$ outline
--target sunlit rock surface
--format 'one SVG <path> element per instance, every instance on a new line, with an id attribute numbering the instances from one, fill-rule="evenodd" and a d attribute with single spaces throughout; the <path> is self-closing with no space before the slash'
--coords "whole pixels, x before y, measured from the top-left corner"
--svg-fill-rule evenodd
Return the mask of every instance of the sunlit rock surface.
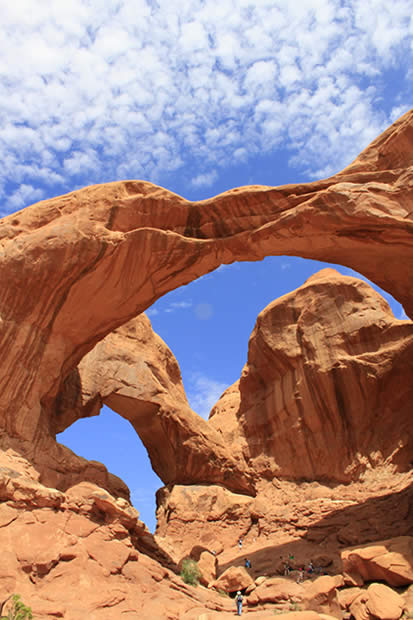
<path id="1" fill-rule="evenodd" d="M 366 283 L 358 279 L 341 275 L 333 269 L 325 269 L 312 277 L 297 290 L 273 302 L 260 313 L 249 342 L 248 359 L 239 382 L 226 393 L 213 409 L 211 422 L 227 441 L 242 445 L 243 455 L 256 476 L 272 479 L 276 476 L 294 479 L 345 482 L 357 479 L 366 469 L 392 463 L 397 471 L 410 471 L 413 458 L 413 434 L 412 413 L 413 391 L 413 322 L 396 320 L 386 301 Z"/>
<path id="2" fill-rule="evenodd" d="M 289 254 L 343 264 L 362 273 L 400 300 L 409 316 L 413 317 L 413 110 L 382 134 L 346 170 L 326 180 L 277 188 L 252 186 L 237 189 L 195 204 L 144 181 L 124 181 L 87 188 L 37 204 L 0 221 L 0 535 L 1 542 L 0 583 L 6 594 L 18 591 L 40 620 L 52 617 L 105 619 L 122 617 L 195 618 L 232 617 L 234 602 L 209 590 L 185 586 L 176 574 L 177 561 L 188 555 L 216 554 L 216 577 L 251 558 L 251 578 L 280 575 L 286 558 L 291 558 L 293 572 L 311 561 L 335 575 L 342 570 L 340 556 L 343 548 L 412 534 L 411 322 L 394 320 L 384 301 L 358 280 L 348 285 L 332 273 L 319 275 L 260 314 L 243 377 L 222 398 L 209 422 L 200 421 L 187 405 L 174 358 L 152 332 L 146 319 L 134 319 L 162 295 L 224 264 L 239 260 L 259 260 L 268 255 Z M 128 488 L 100 463 L 86 461 L 55 441 L 55 434 L 79 418 L 96 414 L 104 401 L 132 422 L 147 447 L 154 467 L 168 485 L 158 494 L 159 528 L 153 538 L 130 505 Z M 396 617 L 411 598 L 391 602 L 384 590 L 372 588 L 371 594 L 353 598 L 354 616 Z M 339 614 L 335 595 L 322 606 L 324 613 Z M 295 611 L 291 617 L 319 619 L 318 611 Z M 267 615 L 256 596 L 257 618 Z M 141 343 L 141 355 L 130 345 L 135 340 Z M 349 585 L 358 586 L 356 575 L 348 575 Z"/>

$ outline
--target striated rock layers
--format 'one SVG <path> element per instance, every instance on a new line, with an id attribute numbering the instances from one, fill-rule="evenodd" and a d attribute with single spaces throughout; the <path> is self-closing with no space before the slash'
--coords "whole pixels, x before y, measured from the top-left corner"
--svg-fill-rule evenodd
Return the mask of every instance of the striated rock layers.
<path id="1" fill-rule="evenodd" d="M 243 456 L 258 478 L 279 476 L 300 479 L 344 482 L 356 479 L 368 468 L 386 463 L 395 465 L 400 471 L 409 471 L 413 465 L 413 433 L 412 414 L 413 392 L 413 322 L 395 319 L 386 301 L 366 283 L 358 279 L 341 275 L 332 269 L 325 269 L 312 277 L 297 290 L 275 301 L 260 313 L 249 342 L 248 360 L 238 383 L 227 391 L 211 412 L 211 423 L 223 436 L 225 440 L 242 446 Z"/>
<path id="2" fill-rule="evenodd" d="M 413 433 L 412 414 L 413 392 L 413 322 L 395 319 L 387 303 L 370 285 L 356 278 L 341 275 L 333 269 L 325 269 L 311 277 L 302 287 L 273 302 L 260 313 L 249 342 L 248 359 L 239 381 L 227 389 L 211 411 L 209 423 L 232 449 L 237 462 L 243 462 L 255 481 L 256 498 L 230 492 L 214 485 L 185 487 L 178 485 L 158 493 L 159 504 L 157 537 L 175 559 L 191 551 L 191 540 L 210 550 L 220 545 L 235 548 L 240 535 L 247 541 L 255 562 L 264 572 L 280 570 L 273 547 L 285 555 L 287 546 L 303 564 L 311 557 L 326 557 L 338 567 L 338 550 L 343 546 L 394 536 L 413 534 Z M 238 561 L 236 552 L 220 554 L 221 566 Z M 262 549 L 263 541 L 273 550 L 266 554 Z"/>
<path id="3" fill-rule="evenodd" d="M 337 572 L 340 547 L 413 534 L 411 454 L 411 322 L 394 320 L 385 303 L 363 283 L 324 272 L 261 313 L 251 341 L 247 366 L 238 384 L 226 391 L 209 422 L 201 421 L 188 407 L 175 359 L 141 313 L 160 296 L 224 264 L 239 260 L 258 260 L 268 255 L 289 254 L 340 263 L 356 269 L 393 294 L 413 317 L 412 277 L 413 273 L 413 110 L 377 138 L 348 168 L 327 180 L 275 188 L 254 186 L 236 189 L 203 202 L 193 203 L 147 182 L 128 181 L 87 188 L 37 204 L 0 221 L 0 541 L 1 545 L 0 584 L 4 597 L 16 590 L 32 603 L 36 618 L 61 617 L 74 620 L 83 615 L 98 620 L 126 617 L 204 618 L 230 611 L 232 602 L 209 592 L 188 590 L 175 576 L 178 562 L 189 553 L 201 559 L 204 583 L 244 561 L 235 543 L 241 535 L 255 570 L 270 575 L 282 572 L 282 558 L 291 554 L 302 564 L 310 559 Z M 97 414 L 105 402 L 130 421 L 147 446 L 153 466 L 167 486 L 158 494 L 158 536 L 151 537 L 128 502 L 129 489 L 101 464 L 84 460 L 56 442 L 56 434 L 81 417 Z M 359 609 L 376 608 L 382 592 L 374 589 Z"/>
<path id="4" fill-rule="evenodd" d="M 55 433 L 61 432 L 79 418 L 98 414 L 103 403 L 130 421 L 146 447 L 154 470 L 166 485 L 180 479 L 181 483 L 218 482 L 230 488 L 252 492 L 252 478 L 246 466 L 232 457 L 220 434 L 190 408 L 185 395 L 178 363 L 170 350 L 158 335 L 153 332 L 150 322 L 144 313 L 115 330 L 95 346 L 93 350 L 84 357 L 77 368 L 66 378 L 51 421 Z"/>
<path id="5" fill-rule="evenodd" d="M 413 114 L 407 113 L 378 138 L 347 168 L 337 175 L 318 182 L 276 188 L 255 186 L 235 189 L 203 202 L 191 203 L 163 189 L 146 182 L 128 181 L 87 188 L 37 204 L 3 219 L 0 224 L 0 353 L 2 361 L 0 377 L 0 426 L 6 433 L 26 440 L 33 452 L 49 450 L 47 437 L 54 437 L 50 423 L 62 382 L 100 339 L 144 310 L 163 294 L 212 270 L 221 264 L 241 260 L 258 260 L 267 255 L 291 254 L 344 264 L 364 274 L 390 292 L 403 304 L 408 314 L 413 317 L 413 301 L 411 291 L 413 241 Z"/>

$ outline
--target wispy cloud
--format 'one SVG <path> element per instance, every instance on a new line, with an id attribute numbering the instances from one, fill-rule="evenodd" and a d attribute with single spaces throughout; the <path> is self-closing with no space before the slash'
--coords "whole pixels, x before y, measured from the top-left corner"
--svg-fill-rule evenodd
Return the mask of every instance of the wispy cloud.
<path id="1" fill-rule="evenodd" d="M 193 304 L 191 300 L 182 300 L 184 301 L 171 302 L 165 305 L 162 301 L 158 303 L 156 307 L 154 306 L 145 311 L 149 317 L 154 316 L 158 316 L 163 313 L 167 313 L 168 314 L 187 310 L 192 308 Z"/>
<path id="2" fill-rule="evenodd" d="M 200 174 L 193 178 L 191 182 L 194 187 L 207 187 L 212 185 L 216 180 L 218 176 L 217 172 L 214 170 L 212 171 L 204 174 Z"/>
<path id="3" fill-rule="evenodd" d="M 192 307 L 192 301 L 181 301 L 177 302 L 171 302 L 165 310 L 165 312 L 173 312 L 181 310 L 184 310 Z"/>
<path id="4" fill-rule="evenodd" d="M 222 394 L 229 386 L 225 383 L 221 382 L 206 376 L 200 373 L 194 373 L 190 379 L 189 384 L 186 388 L 187 397 L 192 409 L 204 418 L 207 419 L 210 411 Z"/>
<path id="5" fill-rule="evenodd" d="M 145 178 L 156 182 L 161 176 L 179 170 L 193 187 L 208 187 L 233 161 L 243 161 L 255 154 L 274 151 L 281 144 L 290 151 L 290 164 L 312 176 L 327 175 L 346 164 L 411 103 L 411 80 L 413 24 L 410 0 L 362 2 L 358 0 L 307 0 L 288 2 L 277 0 L 224 0 L 218 4 L 213 0 L 179 0 L 171 4 L 144 0 L 103 3 L 98 0 L 45 3 L 32 12 L 30 0 L 22 0 L 2 6 L 0 98 L 0 154 L 2 162 L 0 189 L 8 198 L 7 207 L 10 211 L 40 198 L 37 188 L 42 183 L 46 195 L 79 185 L 122 178 Z M 397 69 L 397 84 L 386 81 Z"/>

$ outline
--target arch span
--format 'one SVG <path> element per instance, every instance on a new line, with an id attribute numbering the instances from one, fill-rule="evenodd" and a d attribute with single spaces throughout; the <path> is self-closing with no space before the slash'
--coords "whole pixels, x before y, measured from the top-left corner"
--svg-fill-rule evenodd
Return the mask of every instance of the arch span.
<path id="1" fill-rule="evenodd" d="M 224 263 L 259 260 L 268 255 L 295 255 L 346 265 L 365 275 L 399 300 L 413 318 L 413 300 L 411 289 L 413 270 L 413 111 L 409 111 L 380 136 L 345 170 L 328 179 L 311 183 L 278 187 L 249 186 L 235 189 L 205 201 L 192 203 L 164 189 L 142 181 L 125 181 L 90 187 L 34 205 L 0 222 L 0 353 L 2 360 L 0 380 L 0 423 L 7 434 L 26 439 L 33 450 L 54 435 L 53 414 L 61 384 L 90 350 L 109 333 L 143 311 L 162 295 L 197 278 Z"/>
<path id="2" fill-rule="evenodd" d="M 185 393 L 178 364 L 170 349 L 152 329 L 149 319 L 143 313 L 110 333 L 85 356 L 65 384 L 51 420 L 54 433 L 61 433 L 77 419 L 99 414 L 102 404 L 106 405 L 130 422 L 146 447 L 153 469 L 165 484 L 193 484 L 207 482 L 223 483 L 230 489 L 252 492 L 253 486 L 250 472 L 240 454 L 235 459 L 224 443 L 220 434 L 190 408 Z"/>

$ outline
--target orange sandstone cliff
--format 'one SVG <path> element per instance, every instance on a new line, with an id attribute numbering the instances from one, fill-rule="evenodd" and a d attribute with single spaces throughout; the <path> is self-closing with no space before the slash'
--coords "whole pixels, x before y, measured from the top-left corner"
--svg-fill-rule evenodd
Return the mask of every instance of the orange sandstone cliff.
<path id="1" fill-rule="evenodd" d="M 209 590 L 188 588 L 176 575 L 178 564 L 189 553 L 203 565 L 205 584 L 221 575 L 229 590 L 245 577 L 225 576 L 225 571 L 243 562 L 235 543 L 241 535 L 253 560 L 253 577 L 282 573 L 282 558 L 291 553 L 301 564 L 312 558 L 335 573 L 342 571 L 340 553 L 347 546 L 413 536 L 411 384 L 412 322 L 394 320 L 386 303 L 366 283 L 325 270 L 261 312 L 251 339 L 247 364 L 241 378 L 218 402 L 208 423 L 189 410 L 174 355 L 152 331 L 142 312 L 161 296 L 225 263 L 287 253 L 351 266 L 392 294 L 413 318 L 412 276 L 413 272 L 413 110 L 397 121 L 341 173 L 322 181 L 276 188 L 255 186 L 235 189 L 203 202 L 193 203 L 147 182 L 125 181 L 87 188 L 28 207 L 0 221 L 0 471 L 0 586 L 4 596 L 17 591 L 32 605 L 36 618 L 62 617 L 73 620 L 86 615 L 93 620 L 125 618 L 212 618 L 214 610 L 224 615 L 232 603 Z M 80 417 L 97 414 L 104 402 L 130 421 L 147 447 L 153 466 L 166 485 L 158 494 L 158 531 L 152 537 L 129 502 L 128 488 L 101 464 L 84 460 L 56 442 L 55 435 Z M 360 551 L 360 562 L 347 561 L 348 575 L 323 585 L 328 610 L 335 615 L 340 606 L 334 590 L 345 583 L 359 586 L 365 575 L 381 579 L 373 554 Z M 249 588 L 252 607 L 274 602 L 277 585 L 257 583 Z M 376 610 L 381 589 L 354 598 L 355 617 L 363 617 L 369 605 Z M 388 573 L 403 565 L 403 585 L 409 583 L 410 545 L 404 541 Z M 294 594 L 311 613 L 320 613 L 317 592 Z M 392 609 L 405 609 L 397 599 Z M 353 605 L 348 596 L 344 608 Z"/>

